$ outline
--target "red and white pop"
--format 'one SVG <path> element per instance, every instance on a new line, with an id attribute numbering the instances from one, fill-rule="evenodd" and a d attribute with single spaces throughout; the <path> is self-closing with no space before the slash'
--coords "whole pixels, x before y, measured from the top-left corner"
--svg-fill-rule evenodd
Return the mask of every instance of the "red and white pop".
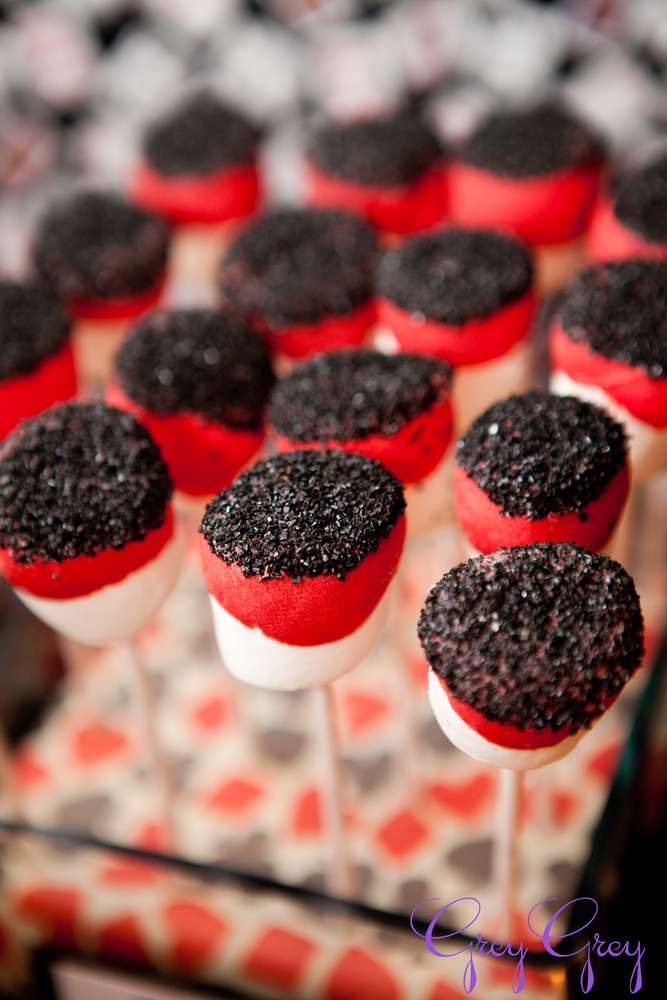
<path id="1" fill-rule="evenodd" d="M 444 220 L 447 204 L 447 185 L 444 153 L 436 137 L 427 125 L 414 116 L 401 115 L 396 117 L 366 120 L 361 122 L 327 124 L 317 129 L 311 137 L 306 154 L 306 200 L 310 205 L 345 209 L 360 214 L 381 233 L 394 237 L 430 229 Z"/>
<path id="2" fill-rule="evenodd" d="M 408 240 L 384 256 L 378 272 L 378 312 L 380 327 L 376 342 L 383 349 L 431 354 L 446 361 L 455 369 L 454 404 L 459 429 L 467 427 L 471 419 L 497 399 L 528 386 L 530 371 L 528 337 L 537 306 L 533 288 L 533 264 L 530 252 L 516 237 L 491 230 L 472 230 L 451 227 Z"/>
<path id="3" fill-rule="evenodd" d="M 284 208 L 269 212 L 250 223 L 228 248 L 221 265 L 219 287 L 222 303 L 265 336 L 272 350 L 284 359 L 300 359 L 319 352 L 357 346 L 363 342 L 375 319 L 375 273 L 379 250 L 374 233 L 364 220 L 348 212 L 319 209 Z"/>
<path id="4" fill-rule="evenodd" d="M 279 451 L 314 448 L 334 448 L 358 453 L 379 461 L 405 485 L 409 535 L 428 532 L 452 518 L 452 461 L 453 419 L 451 401 L 451 370 L 446 363 L 423 355 L 402 354 L 391 356 L 368 350 L 354 350 L 321 354 L 298 365 L 273 390 L 268 415 L 271 435 Z"/>
<path id="5" fill-rule="evenodd" d="M 230 484 L 239 471 L 257 456 L 264 440 L 264 411 L 274 379 L 269 352 L 263 340 L 247 326 L 214 308 L 155 311 L 137 324 L 126 337 L 115 360 L 112 379 L 107 388 L 107 402 L 132 413 L 147 427 L 162 453 L 178 494 L 199 504 Z"/>
<path id="6" fill-rule="evenodd" d="M 104 380 L 110 372 L 112 358 L 129 323 L 158 304 L 164 290 L 169 240 L 169 231 L 161 219 L 131 204 L 113 192 L 79 190 L 54 202 L 39 220 L 34 240 L 33 263 L 36 273 L 57 295 L 74 321 L 73 339 L 77 371 L 83 388 L 90 387 Z"/>
<path id="7" fill-rule="evenodd" d="M 547 102 L 530 108 L 492 111 L 457 150 L 449 168 L 450 216 L 454 223 L 470 226 L 489 226 L 513 232 L 535 248 L 538 286 L 542 291 L 552 291 L 564 285 L 580 264 L 583 254 L 583 238 L 594 204 L 604 163 L 603 148 L 598 138 L 567 109 Z"/>
<path id="8" fill-rule="evenodd" d="M 175 583 L 180 561 L 180 546 L 176 536 L 170 499 L 172 488 L 168 471 L 153 440 L 134 417 L 99 403 L 59 405 L 21 424 L 0 446 L 0 570 L 20 598 L 34 613 L 64 635 L 84 643 L 99 645 L 132 638 L 149 622 Z"/>
<path id="9" fill-rule="evenodd" d="M 130 182 L 130 194 L 135 202 L 161 216 L 173 226 L 172 261 L 176 283 L 182 286 L 213 286 L 216 268 L 226 240 L 237 224 L 256 211 L 261 201 L 261 183 L 257 160 L 259 135 L 254 126 L 211 91 L 198 89 L 148 126 L 143 139 L 142 154 Z"/>
<path id="10" fill-rule="evenodd" d="M 457 444 L 454 473 L 454 495 L 459 522 L 474 554 L 491 553 L 497 549 L 539 542 L 572 542 L 594 551 L 604 548 L 622 514 L 630 486 L 627 443 L 624 428 L 603 409 L 579 399 L 536 391 L 508 397 L 480 415 Z"/>
<path id="11" fill-rule="evenodd" d="M 667 468 L 667 261 L 628 260 L 592 266 L 583 271 L 568 290 L 551 332 L 550 347 L 553 374 L 550 385 L 555 392 L 579 396 L 605 408 L 624 425 L 628 436 L 634 479 L 643 483 Z"/>

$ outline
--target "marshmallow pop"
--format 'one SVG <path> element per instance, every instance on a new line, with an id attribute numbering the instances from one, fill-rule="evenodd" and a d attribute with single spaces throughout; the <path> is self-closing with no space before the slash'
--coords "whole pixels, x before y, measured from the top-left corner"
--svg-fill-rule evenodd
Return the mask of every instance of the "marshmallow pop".
<path id="1" fill-rule="evenodd" d="M 181 556 L 171 508 L 171 478 L 156 446 L 142 425 L 131 415 L 98 403 L 67 403 L 55 407 L 21 424 L 0 446 L 0 570 L 22 601 L 39 617 L 67 637 L 93 646 L 121 641 L 133 669 L 143 721 L 143 737 L 152 757 L 167 825 L 171 825 L 171 777 L 156 735 L 151 691 L 142 662 L 131 639 L 148 623 L 175 583 Z"/>
<path id="2" fill-rule="evenodd" d="M 429 694 L 433 711 L 443 731 L 459 748 L 476 759 L 498 767 L 523 770 L 542 766 L 564 757 L 613 702 L 642 661 L 643 623 L 635 586 L 623 568 L 609 558 L 567 543 L 536 544 L 506 549 L 472 559 L 449 571 L 430 592 L 419 620 L 418 633 L 430 666 Z"/>
<path id="3" fill-rule="evenodd" d="M 382 462 L 405 486 L 409 533 L 416 534 L 431 530 L 452 515 L 451 480 L 452 409 L 450 398 L 451 370 L 446 363 L 426 356 L 403 354 L 391 356 L 368 350 L 352 350 L 321 354 L 298 365 L 273 390 L 269 410 L 270 431 L 279 452 L 308 448 L 336 448 L 359 453 Z"/>
<path id="4" fill-rule="evenodd" d="M 623 427 L 602 408 L 573 397 L 562 397 L 538 391 L 510 397 L 492 406 L 476 419 L 456 447 L 454 476 L 454 494 L 458 516 L 464 533 L 475 554 L 492 552 L 499 548 L 542 542 L 572 542 L 594 551 L 604 547 L 620 517 L 629 491 L 627 446 Z"/>
<path id="5" fill-rule="evenodd" d="M 36 232 L 33 251 L 34 269 L 41 279 L 55 291 L 74 321 L 73 338 L 76 365 L 81 385 L 89 387 L 105 379 L 110 370 L 112 357 L 129 322 L 158 303 L 165 281 L 168 245 L 168 229 L 161 219 L 127 202 L 121 197 L 111 192 L 80 190 L 55 202 L 42 217 Z"/>
<path id="6" fill-rule="evenodd" d="M 450 216 L 453 222 L 469 226 L 490 226 L 512 231 L 531 245 L 536 253 L 538 288 L 550 292 L 564 285 L 581 262 L 583 251 L 583 236 L 594 204 L 604 160 L 601 142 L 587 127 L 564 108 L 550 102 L 529 108 L 494 111 L 478 126 L 457 151 L 449 170 Z"/>
<path id="7" fill-rule="evenodd" d="M 162 453 L 177 491 L 187 500 L 200 503 L 226 487 L 244 466 L 256 456 L 264 441 L 264 410 L 274 378 L 269 353 L 264 341 L 243 323 L 225 316 L 219 309 L 198 309 L 154 311 L 130 330 L 115 359 L 113 374 L 106 396 L 108 403 L 132 413 L 147 427 Z"/>
<path id="8" fill-rule="evenodd" d="M 78 641 L 95 645 L 133 637 L 151 618 L 174 584 L 179 560 L 170 500 L 172 487 L 168 472 L 154 441 L 134 417 L 99 403 L 68 403 L 53 408 L 21 424 L 0 446 L 0 569 L 25 604 L 53 628 Z"/>
<path id="9" fill-rule="evenodd" d="M 436 719 L 444 733 L 461 751 L 501 770 L 501 796 L 495 864 L 497 890 L 505 934 L 509 935 L 515 890 L 517 816 L 520 787 L 519 774 L 563 758 L 607 710 L 640 665 L 643 651 L 643 621 L 635 585 L 619 563 L 565 542 L 504 549 L 465 562 L 446 574 L 429 594 L 417 628 L 429 665 L 429 697 Z"/>
<path id="10" fill-rule="evenodd" d="M 383 257 L 378 276 L 378 311 L 382 331 L 378 335 L 378 344 L 388 349 L 431 354 L 447 361 L 455 368 L 454 407 L 458 424 L 461 430 L 490 403 L 512 391 L 527 388 L 530 376 L 530 354 L 528 337 L 536 307 L 531 254 L 514 236 L 488 230 L 446 229 L 408 240 Z"/>
<path id="11" fill-rule="evenodd" d="M 551 333 L 550 346 L 553 373 L 551 385 L 554 392 L 577 395 L 603 406 L 625 426 L 629 439 L 634 479 L 641 484 L 667 468 L 667 262 L 629 260 L 591 266 L 583 271 L 569 289 Z"/>
<path id="12" fill-rule="evenodd" d="M 222 261 L 219 286 L 223 304 L 242 316 L 268 339 L 270 347 L 284 358 L 297 359 L 322 351 L 360 345 L 375 320 L 374 280 L 379 251 L 374 233 L 364 221 L 353 214 L 331 210 L 285 208 L 272 211 L 250 223 L 229 247 Z"/>
<path id="13" fill-rule="evenodd" d="M 616 178 L 607 192 L 599 197 L 589 230 L 587 247 L 589 259 L 593 261 L 605 261 L 632 258 L 667 259 L 667 153 Z"/>
<path id="14" fill-rule="evenodd" d="M 211 600 L 215 630 L 223 660 L 233 676 L 252 684 L 278 690 L 312 688 L 321 716 L 317 732 L 323 748 L 326 809 L 332 837 L 332 889 L 349 893 L 351 885 L 343 841 L 338 769 L 336 763 L 329 683 L 354 667 L 371 651 L 387 615 L 389 585 L 397 570 L 405 536 L 404 497 L 400 482 L 379 463 L 362 456 L 341 451 L 300 450 L 273 457 L 252 467 L 209 504 L 202 523 L 201 547 L 204 573 Z"/>
<path id="15" fill-rule="evenodd" d="M 142 154 L 130 183 L 131 196 L 138 204 L 160 215 L 173 226 L 172 262 L 176 284 L 213 287 L 216 267 L 226 238 L 237 224 L 257 209 L 261 196 L 261 186 L 257 163 L 258 133 L 252 124 L 208 90 L 197 90 L 148 126 L 143 139 Z"/>
<path id="16" fill-rule="evenodd" d="M 443 152 L 436 137 L 426 124 L 413 117 L 402 116 L 349 123 L 326 124 L 315 131 L 308 146 L 306 157 L 306 200 L 312 205 L 342 208 L 361 214 L 380 232 L 390 236 L 403 235 L 431 228 L 444 218 L 446 207 L 446 178 Z"/>
<path id="17" fill-rule="evenodd" d="M 73 355 L 70 338 L 71 323 L 55 297 L 48 290 L 8 280 L 0 280 L 0 339 L 2 346 L 0 357 L 0 438 L 4 438 L 22 420 L 75 395 L 77 386 Z"/>
<path id="18" fill-rule="evenodd" d="M 273 390 L 268 415 L 270 434 L 279 452 L 305 448 L 339 448 L 378 460 L 404 484 L 409 535 L 415 540 L 406 547 L 400 571 L 400 603 L 392 617 L 392 639 L 403 647 L 406 658 L 414 652 L 414 620 L 428 591 L 446 563 L 438 528 L 453 521 L 451 370 L 445 362 L 423 355 L 387 355 L 363 349 L 320 354 L 296 366 Z M 402 721 L 406 724 L 402 760 L 407 780 L 411 782 L 420 774 L 420 758 L 415 734 L 418 730 L 417 711 L 421 714 L 421 696 L 417 704 L 407 669 L 399 673 L 398 680 L 404 685 Z"/>

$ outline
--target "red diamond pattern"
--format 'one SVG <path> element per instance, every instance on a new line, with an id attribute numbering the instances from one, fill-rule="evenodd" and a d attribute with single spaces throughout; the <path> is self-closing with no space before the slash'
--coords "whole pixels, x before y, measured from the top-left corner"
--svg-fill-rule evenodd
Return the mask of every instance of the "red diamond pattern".
<path id="1" fill-rule="evenodd" d="M 316 950 L 316 945 L 309 939 L 278 927 L 271 927 L 258 938 L 243 964 L 245 974 L 254 981 L 285 991 L 293 991 L 299 983 L 311 958 Z"/>

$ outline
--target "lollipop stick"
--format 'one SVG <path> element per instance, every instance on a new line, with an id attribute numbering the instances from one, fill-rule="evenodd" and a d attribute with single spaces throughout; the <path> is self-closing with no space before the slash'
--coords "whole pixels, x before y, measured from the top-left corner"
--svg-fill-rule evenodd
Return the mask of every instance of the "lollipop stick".
<path id="1" fill-rule="evenodd" d="M 135 640 L 129 640 L 120 644 L 124 651 L 133 675 L 140 718 L 139 724 L 141 741 L 146 749 L 157 786 L 160 805 L 161 817 L 169 847 L 176 848 L 174 799 L 175 783 L 167 756 L 160 741 L 156 726 L 157 710 L 150 676 Z"/>
<path id="2" fill-rule="evenodd" d="M 4 729 L 0 728 L 0 787 L 6 798 L 10 813 L 9 819 L 17 821 L 23 818 L 20 798 L 11 762 L 11 752 Z"/>
<path id="3" fill-rule="evenodd" d="M 520 799 L 524 777 L 524 773 L 501 768 L 500 773 L 500 795 L 494 859 L 494 882 L 497 894 L 500 936 L 503 941 L 511 942 L 512 926 L 512 915 L 515 909 L 518 853 L 518 820 Z"/>
<path id="4" fill-rule="evenodd" d="M 316 715 L 315 720 L 317 736 L 320 742 L 320 750 L 322 762 L 323 783 L 324 824 L 328 835 L 330 846 L 329 886 L 333 894 L 345 896 L 353 895 L 353 879 L 346 848 L 343 818 L 340 765 L 337 750 L 337 737 L 335 728 L 333 699 L 330 685 L 322 685 L 313 689 Z"/>

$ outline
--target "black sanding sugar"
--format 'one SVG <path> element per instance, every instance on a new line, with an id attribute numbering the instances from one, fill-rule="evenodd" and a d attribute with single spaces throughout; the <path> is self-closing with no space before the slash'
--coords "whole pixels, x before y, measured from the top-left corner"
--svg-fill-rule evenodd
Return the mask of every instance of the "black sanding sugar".
<path id="1" fill-rule="evenodd" d="M 265 407 L 274 379 L 270 356 L 263 340 L 240 321 L 225 316 L 220 310 L 196 308 L 153 312 L 139 322 L 125 339 L 115 359 L 115 376 L 126 395 L 151 411 L 162 414 L 193 412 L 208 420 L 239 430 L 256 430 L 261 426 Z"/>
<path id="2" fill-rule="evenodd" d="M 52 293 L 45 289 L 8 280 L 0 280 L 0 379 L 7 379 L 31 373 L 47 358 L 53 356 L 65 345 L 70 333 L 70 320 Z"/>
<path id="3" fill-rule="evenodd" d="M 33 261 L 36 271 L 55 291 L 63 301 L 78 298 L 97 300 L 137 295 L 150 290 L 161 279 L 166 266 L 168 246 L 168 231 L 164 222 L 155 215 L 131 204 L 115 193 L 101 191 L 83 190 L 56 201 L 42 217 L 35 236 Z"/>
<path id="4" fill-rule="evenodd" d="M 334 450 L 301 450 L 282 454 L 259 463 L 236 479 L 232 486 L 219 494 L 207 507 L 201 530 L 211 550 L 226 563 L 238 565 L 245 575 L 271 579 L 286 577 L 298 582 L 304 577 L 332 575 L 342 579 L 365 559 L 388 536 L 406 507 L 399 481 L 379 463 L 358 455 Z"/>
<path id="5" fill-rule="evenodd" d="M 61 561 L 84 554 L 92 556 L 106 549 L 120 549 L 129 542 L 138 541 L 163 524 L 172 487 L 167 469 L 151 436 L 133 416 L 100 403 L 73 403 L 57 406 L 24 423 L 0 445 L 0 547 L 8 549 L 17 562 Z"/>
<path id="6" fill-rule="evenodd" d="M 647 240 L 659 243 L 667 243 L 667 155 L 663 155 L 657 159 L 619 178 L 614 187 L 614 210 L 617 217 L 629 228 L 637 232 Z"/>
<path id="7" fill-rule="evenodd" d="M 493 405 L 477 418 L 457 444 L 456 462 L 486 495 L 508 516 L 542 519 L 550 515 L 581 511 L 601 494 L 626 461 L 626 442 L 623 427 L 599 407 L 573 397 L 562 397 L 543 392 L 531 392 L 523 395 L 515 395 Z"/>
<path id="8" fill-rule="evenodd" d="M 308 158 L 320 172 L 354 183 L 373 186 L 397 187 L 413 182 L 442 158 L 442 150 L 436 137 L 426 124 L 415 117 L 401 116 L 356 122 L 349 124 L 327 124 L 315 131 L 308 146 Z"/>
<path id="9" fill-rule="evenodd" d="M 629 260 L 590 266 L 580 273 L 568 290 L 561 309 L 561 322 L 566 333 L 574 341 L 587 344 L 596 352 L 608 358 L 645 369 L 647 374 L 654 379 L 667 378 L 667 262 Z"/>
<path id="10" fill-rule="evenodd" d="M 468 230 L 451 227 L 437 232 L 407 240 L 384 256 L 379 268 L 378 287 L 380 295 L 411 314 L 453 325 L 460 325 L 473 318 L 484 317 L 522 296 L 531 286 L 533 278 L 532 258 L 526 247 L 517 238 L 489 230 Z"/>
<path id="11" fill-rule="evenodd" d="M 474 167 L 508 177 L 523 178 L 547 175 L 571 168 L 596 162 L 602 158 L 602 146 L 598 137 L 584 124 L 562 107 L 549 103 L 525 109 L 493 111 L 458 149 L 458 159 Z"/>
<path id="12" fill-rule="evenodd" d="M 572 733 L 591 725 L 639 666 L 643 649 L 643 622 L 637 593 L 630 577 L 620 565 L 608 558 L 565 543 L 533 545 L 503 550 L 465 562 L 447 573 L 430 592 L 419 620 L 418 632 L 428 661 L 455 698 L 473 707 L 488 719 L 523 729 L 568 727 Z"/>
<path id="13" fill-rule="evenodd" d="M 192 175 L 206 175 L 223 169 L 247 165 L 254 161 L 258 140 L 258 132 L 252 124 L 209 91 L 197 91 L 150 126 L 144 139 L 144 152 L 152 167 L 165 176 Z"/>
<path id="14" fill-rule="evenodd" d="M 279 434 L 298 442 L 360 439 L 377 434 L 389 437 L 395 434 L 408 422 L 448 397 L 451 380 L 451 369 L 444 363 L 428 356 L 405 354 L 389 356 L 374 351 L 352 350 L 320 354 L 296 367 L 290 374 L 279 382 L 273 392 L 269 409 L 269 422 Z"/>
<path id="15" fill-rule="evenodd" d="M 332 210 L 286 208 L 271 211 L 246 227 L 229 248 L 223 259 L 220 275 L 220 288 L 224 302 L 251 319 L 262 318 L 278 328 L 297 323 L 312 323 L 327 316 L 347 314 L 373 297 L 374 280 L 379 251 L 375 236 L 369 226 L 361 219 L 349 213 Z"/>

